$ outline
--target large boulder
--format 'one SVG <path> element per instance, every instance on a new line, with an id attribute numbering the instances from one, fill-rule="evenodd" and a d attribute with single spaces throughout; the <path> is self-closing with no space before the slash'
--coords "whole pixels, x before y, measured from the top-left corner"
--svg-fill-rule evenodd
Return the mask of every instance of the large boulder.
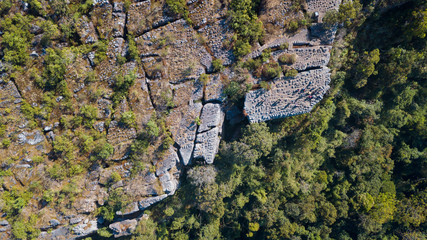
<path id="1" fill-rule="evenodd" d="M 129 219 L 131 220 L 126 220 L 110 224 L 109 227 L 113 232 L 115 238 L 116 238 L 124 236 L 128 236 L 132 234 L 132 233 L 135 229 L 138 222 L 134 219 Z"/>

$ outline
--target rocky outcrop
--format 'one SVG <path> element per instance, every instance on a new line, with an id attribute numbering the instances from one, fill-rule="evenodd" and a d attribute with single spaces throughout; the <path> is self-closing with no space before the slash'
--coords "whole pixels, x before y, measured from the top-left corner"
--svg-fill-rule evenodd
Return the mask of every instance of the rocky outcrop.
<path id="1" fill-rule="evenodd" d="M 113 231 L 114 237 L 119 238 L 117 237 L 127 236 L 131 235 L 131 234 L 135 229 L 137 224 L 137 220 L 133 219 L 129 220 L 126 220 L 114 223 L 109 225 L 109 228 Z"/>
<path id="2" fill-rule="evenodd" d="M 307 69 L 318 68 L 325 66 L 328 64 L 330 56 L 330 51 L 331 47 L 323 46 L 316 46 L 314 47 L 296 48 L 288 50 L 276 51 L 272 53 L 273 59 L 277 60 L 284 54 L 291 54 L 291 55 L 295 54 L 296 58 L 296 62 L 288 66 L 299 71 L 303 71 Z"/>
<path id="3" fill-rule="evenodd" d="M 329 68 L 325 67 L 320 69 L 306 71 L 298 74 L 295 78 L 287 78 L 283 77 L 275 80 L 270 84 L 271 88 L 270 90 L 260 89 L 252 91 L 246 94 L 244 110 L 248 117 L 249 121 L 253 123 L 292 116 L 309 112 L 313 107 L 314 105 L 318 103 L 329 88 L 330 78 Z"/>
<path id="4" fill-rule="evenodd" d="M 76 24 L 76 26 L 77 32 L 80 38 L 80 41 L 87 44 L 94 43 L 99 40 L 95 30 L 93 23 L 85 16 L 84 16 L 78 20 Z"/>
<path id="5" fill-rule="evenodd" d="M 204 160 L 207 164 L 212 164 L 214 160 L 216 153 L 217 153 L 220 140 L 219 137 L 219 130 L 216 126 L 215 128 L 197 135 L 195 147 L 194 151 L 193 156 L 196 159 L 200 159 Z"/>
<path id="6" fill-rule="evenodd" d="M 206 43 L 215 58 L 220 59 L 224 65 L 230 65 L 235 59 L 231 47 L 230 49 L 231 44 L 226 44 L 232 42 L 232 38 L 234 33 L 228 25 L 228 22 L 225 20 L 220 20 L 210 23 L 197 31 L 206 39 Z"/>
<path id="7" fill-rule="evenodd" d="M 97 221 L 95 220 L 88 221 L 86 220 L 85 222 L 77 225 L 72 228 L 72 232 L 79 237 L 84 237 L 96 232 L 98 230 Z"/>
<path id="8" fill-rule="evenodd" d="M 223 120 L 223 116 L 220 104 L 208 103 L 203 106 L 203 108 L 200 119 L 201 123 L 199 127 L 197 132 L 200 133 L 204 132 L 216 127 L 221 127 Z"/>
<path id="9" fill-rule="evenodd" d="M 143 210 L 175 193 L 179 186 L 181 172 L 192 164 L 213 164 L 219 147 L 225 115 L 229 124 L 236 125 L 242 122 L 246 113 L 250 122 L 266 121 L 308 112 L 319 102 L 328 89 L 330 75 L 327 66 L 337 27 L 327 28 L 321 23 L 314 23 L 310 29 L 303 29 L 293 34 L 284 33 L 286 21 L 303 15 L 288 10 L 291 1 L 263 1 L 260 19 L 265 25 L 267 33 L 272 25 L 275 36 L 267 36 L 263 45 L 254 44 L 253 51 L 242 60 L 259 57 L 264 50 L 271 50 L 271 61 L 277 61 L 284 54 L 296 54 L 296 63 L 281 65 L 298 70 L 298 76 L 291 78 L 279 77 L 270 82 L 271 90 L 255 89 L 262 79 L 255 73 L 233 67 L 236 59 L 233 53 L 234 33 L 226 16 L 228 10 L 226 2 L 217 0 L 187 0 L 189 15 L 185 17 L 172 13 L 164 0 L 139 0 L 131 2 L 96 0 L 88 12 L 74 22 L 81 43 L 88 44 L 83 54 L 63 48 L 68 63 L 64 81 L 72 96 L 45 96 L 43 90 L 34 86 L 33 75 L 45 76 L 36 70 L 44 64 L 46 51 L 40 47 L 44 32 L 32 22 L 31 32 L 36 36 L 31 40 L 33 46 L 29 51 L 33 63 L 31 73 L 19 72 L 9 81 L 4 63 L 0 62 L 0 115 L 9 121 L 1 139 L 11 140 L 10 147 L 0 147 L 0 156 L 8 156 L 3 167 L 13 173 L 2 178 L 3 190 L 8 191 L 28 186 L 35 181 L 41 182 L 57 194 L 72 185 L 76 189 L 65 216 L 37 196 L 30 200 L 29 208 L 47 212 L 37 225 L 43 231 L 39 239 L 82 239 L 107 226 L 101 217 L 94 219 L 98 208 L 107 204 L 115 194 L 122 194 L 129 204 L 116 212 L 116 222 L 108 225 L 116 238 L 131 235 Z M 76 161 L 71 161 L 73 170 L 88 163 L 88 172 L 70 182 L 47 176 L 44 172 L 62 171 L 61 160 L 49 153 L 56 137 L 66 135 L 71 146 L 88 145 L 87 149 L 105 147 L 104 156 L 111 155 L 105 160 L 96 159 L 96 151 L 75 152 Z M 232 81 L 240 82 L 246 76 L 254 88 L 245 96 L 244 112 L 238 104 L 230 107 L 223 89 Z M 311 0 L 307 2 L 309 12 L 319 11 L 321 17 L 328 10 L 337 8 L 337 0 Z M 119 77 L 133 73 L 135 78 L 122 100 L 116 98 Z M 97 110 L 90 127 L 79 124 L 80 110 L 84 105 L 89 105 Z M 135 125 L 127 126 L 120 121 L 122 114 L 131 110 L 135 117 Z M 211 62 L 220 59 L 225 69 L 215 73 Z M 53 102 L 52 112 L 38 112 L 49 99 Z M 162 133 L 147 137 L 149 122 Z M 52 45 L 60 49 L 70 43 L 53 39 Z M 10 225 L 0 222 L 0 231 L 10 232 Z M 133 54 L 130 36 L 134 37 L 138 57 Z M 45 159 L 47 163 L 36 163 L 35 159 Z M 289 49 L 283 49 L 284 43 L 289 43 Z M 72 174 L 67 165 L 66 174 Z M 33 108 L 36 114 L 27 112 Z M 37 209 L 37 205 L 43 205 L 43 209 Z"/>
<path id="10" fill-rule="evenodd" d="M 138 202 L 139 206 L 139 209 L 142 210 L 143 210 L 156 203 L 164 199 L 169 195 L 166 194 L 165 194 L 158 196 L 154 197 L 150 197 L 142 200 Z"/>

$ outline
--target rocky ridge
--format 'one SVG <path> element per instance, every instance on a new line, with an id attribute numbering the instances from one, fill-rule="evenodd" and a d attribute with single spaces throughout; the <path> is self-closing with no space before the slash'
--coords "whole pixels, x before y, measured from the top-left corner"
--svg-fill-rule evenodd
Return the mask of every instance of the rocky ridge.
<path id="1" fill-rule="evenodd" d="M 132 199 L 123 210 L 115 212 L 117 216 L 109 226 L 115 237 L 131 235 L 143 210 L 175 193 L 179 185 L 180 172 L 187 166 L 197 161 L 212 165 L 219 146 L 224 119 L 235 125 L 244 120 L 238 109 L 229 109 L 223 91 L 228 79 L 232 79 L 236 74 L 230 67 L 219 73 L 214 73 L 212 63 L 213 59 L 221 59 L 226 67 L 237 61 L 231 50 L 224 42 L 231 42 L 234 34 L 226 18 L 227 9 L 217 1 L 189 1 L 189 17 L 193 22 L 193 26 L 171 12 L 163 2 L 145 0 L 132 3 L 126 12 L 123 3 L 103 1 L 94 3 L 93 9 L 88 16 L 84 16 L 76 23 L 81 43 L 97 43 L 102 38 L 111 38 L 107 48 L 107 58 L 96 65 L 94 51 L 79 57 L 68 68 L 66 79 L 73 92 L 73 98 L 76 102 L 93 93 L 76 72 L 97 71 L 100 81 L 95 87 L 106 91 L 97 101 L 97 119 L 93 126 L 99 132 L 105 134 L 108 142 L 114 149 L 110 160 L 115 163 L 108 166 L 95 166 L 84 177 L 83 181 L 73 183 L 79 190 L 71 209 L 59 213 L 47 207 L 42 209 L 47 217 L 40 221 L 41 234 L 38 239 L 78 239 L 95 233 L 104 223 L 103 219 L 95 216 L 96 209 L 105 205 L 107 200 L 115 189 L 122 189 Z M 258 58 L 265 49 L 275 49 L 284 43 L 290 43 L 289 49 L 271 51 L 271 56 L 276 61 L 284 53 L 297 55 L 296 62 L 289 66 L 298 70 L 298 76 L 274 78 L 270 84 L 271 89 L 253 89 L 246 95 L 244 111 L 250 122 L 266 121 L 308 112 L 318 103 L 329 88 L 330 74 L 327 67 L 331 46 L 337 28 L 324 29 L 321 23 L 316 23 L 308 30 L 302 30 L 293 35 L 284 35 L 273 39 L 261 46 L 257 46 L 245 59 Z M 0 150 L 1 155 L 17 156 L 20 148 L 25 147 L 25 152 L 19 158 L 19 163 L 6 167 L 14 173 L 4 178 L 3 188 L 21 187 L 26 186 L 48 166 L 32 164 L 33 159 L 52 150 L 52 142 L 56 136 L 63 135 L 58 123 L 46 121 L 42 129 L 29 125 L 22 110 L 22 104 L 37 105 L 39 93 L 25 81 L 26 77 L 22 76 L 21 80 L 0 82 L 0 108 L 8 110 L 17 121 L 7 125 L 6 131 L 9 137 L 17 139 L 10 148 Z M 145 126 L 156 112 L 165 111 L 165 99 L 171 99 L 174 105 L 167 108 L 168 114 L 165 121 L 174 143 L 165 150 L 151 158 L 145 155 L 144 170 L 132 175 L 133 163 L 129 161 L 130 147 L 139 134 L 137 127 L 124 127 L 120 121 L 120 115 L 132 109 L 135 114 L 138 126 Z M 135 83 L 129 90 L 129 98 L 120 102 L 114 112 L 111 88 L 120 72 L 135 72 L 136 78 Z M 129 53 L 129 43 L 126 36 L 132 32 L 142 62 L 132 61 L 119 66 L 118 61 Z M 338 7 L 337 1 L 307 1 L 309 11 L 319 11 L 321 16 L 329 9 Z M 53 180 L 44 180 L 50 189 L 61 189 L 61 183 Z M 277 23 L 286 20 L 285 14 L 273 14 Z M 285 0 L 275 11 L 284 13 L 288 4 Z M 120 180 L 112 184 L 110 180 L 113 174 L 119 174 Z M 201 76 L 206 74 L 210 80 L 206 83 L 201 83 Z M 10 234 L 4 222 L 4 237 Z M 259 79 L 253 77 L 254 84 L 259 83 Z M 156 142 L 153 147 L 160 147 L 160 143 Z M 58 97 L 55 101 L 60 102 L 62 98 Z M 37 208 L 35 200 L 32 207 Z M 88 103 L 82 100 L 81 105 Z"/>

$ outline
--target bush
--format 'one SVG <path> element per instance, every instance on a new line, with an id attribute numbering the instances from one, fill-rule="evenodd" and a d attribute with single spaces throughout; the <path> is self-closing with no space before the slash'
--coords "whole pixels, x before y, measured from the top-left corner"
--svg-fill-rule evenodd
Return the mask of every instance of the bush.
<path id="1" fill-rule="evenodd" d="M 254 70 L 253 71 L 261 67 L 262 65 L 262 60 L 260 59 L 248 59 L 245 63 L 244 61 L 243 67 L 244 67 L 250 70 Z"/>
<path id="2" fill-rule="evenodd" d="M 146 126 L 147 128 L 146 130 L 149 136 L 152 137 L 158 137 L 160 132 L 160 130 L 157 124 L 154 119 L 150 119 Z"/>
<path id="3" fill-rule="evenodd" d="M 128 95 L 128 92 L 130 88 L 134 83 L 136 78 L 136 76 L 134 72 L 129 73 L 131 74 L 124 75 L 124 76 L 120 74 L 116 76 L 116 78 L 113 87 L 114 92 L 112 97 L 114 104 L 117 104 Z"/>
<path id="4" fill-rule="evenodd" d="M 267 62 L 271 56 L 271 49 L 269 48 L 267 49 L 266 49 L 262 52 L 260 57 L 262 62 Z"/>
<path id="5" fill-rule="evenodd" d="M 139 59 L 139 55 L 138 50 L 135 43 L 134 39 L 132 35 L 129 35 L 128 40 L 129 56 L 130 60 L 137 60 Z"/>
<path id="6" fill-rule="evenodd" d="M 209 76 L 206 74 L 201 74 L 199 78 L 200 82 L 205 86 L 208 84 L 209 80 Z"/>
<path id="7" fill-rule="evenodd" d="M 260 82 L 260 87 L 264 89 L 269 90 L 271 89 L 271 86 L 267 83 L 269 82 L 263 81 Z"/>
<path id="8" fill-rule="evenodd" d="M 223 63 L 221 59 L 214 59 L 212 62 L 212 64 L 214 72 L 219 72 L 223 70 L 224 68 Z"/>
<path id="9" fill-rule="evenodd" d="M 62 168 L 59 164 L 56 164 L 47 170 L 47 172 L 50 178 L 57 180 L 63 180 L 65 178 L 66 174 L 66 169 Z"/>
<path id="10" fill-rule="evenodd" d="M 283 70 L 285 78 L 286 77 L 295 77 L 298 73 L 299 72 L 295 69 L 291 68 L 284 68 Z"/>
<path id="11" fill-rule="evenodd" d="M 107 43 L 104 41 L 98 41 L 98 42 L 93 45 L 93 46 L 95 49 L 95 56 L 94 61 L 95 65 L 97 65 L 107 58 L 107 54 L 106 54 L 108 47 Z"/>
<path id="12" fill-rule="evenodd" d="M 97 117 L 98 111 L 97 107 L 90 105 L 83 105 L 80 109 L 80 114 L 83 118 L 83 121 L 86 127 L 92 127 Z"/>
<path id="13" fill-rule="evenodd" d="M 114 149 L 112 145 L 111 145 L 107 142 L 104 140 L 100 140 L 94 150 L 93 155 L 95 159 L 93 160 L 106 160 L 114 153 Z"/>
<path id="14" fill-rule="evenodd" d="M 66 82 L 59 84 L 64 81 L 67 65 L 65 54 L 61 50 L 49 48 L 45 51 L 47 52 L 45 59 L 45 66 L 44 70 L 43 75 L 46 80 L 44 86 L 47 90 L 56 90 L 61 92 L 65 92 Z"/>
<path id="15" fill-rule="evenodd" d="M 56 155 L 60 157 L 65 158 L 68 160 L 73 160 L 74 158 L 74 152 L 76 147 L 75 147 L 73 143 L 67 136 L 63 135 L 60 135 L 55 137 L 55 141 L 53 141 L 53 150 Z"/>
<path id="16" fill-rule="evenodd" d="M 282 70 L 278 63 L 274 62 L 272 63 L 271 63 L 264 65 L 262 72 L 262 76 L 267 79 L 273 79 L 279 77 Z"/>
<path id="17" fill-rule="evenodd" d="M 115 183 L 121 180 L 121 176 L 118 172 L 114 171 L 114 173 L 113 171 L 110 177 L 111 182 L 114 183 Z"/>
<path id="18" fill-rule="evenodd" d="M 43 21 L 40 26 L 42 29 L 44 33 L 40 43 L 41 43 L 42 46 L 45 47 L 51 44 L 51 39 L 59 37 L 60 32 L 59 31 L 58 26 L 51 21 Z"/>
<path id="19" fill-rule="evenodd" d="M 2 147 L 4 148 L 8 148 L 10 146 L 11 142 L 11 140 L 6 138 L 2 140 Z"/>
<path id="20" fill-rule="evenodd" d="M 238 58 L 240 58 L 250 53 L 251 50 L 251 46 L 248 41 L 244 40 L 238 40 L 235 44 L 233 49 L 234 51 L 234 55 Z"/>
<path id="21" fill-rule="evenodd" d="M 135 127 L 136 125 L 136 121 L 134 113 L 131 111 L 125 111 L 121 116 L 120 123 L 127 127 Z"/>
<path id="22" fill-rule="evenodd" d="M 278 59 L 279 63 L 284 64 L 294 64 L 296 62 L 296 58 L 297 58 L 296 54 L 291 54 L 285 53 L 281 55 Z"/>
<path id="23" fill-rule="evenodd" d="M 2 44 L 4 56 L 4 60 L 5 60 L 15 65 L 24 65 L 29 57 L 28 51 L 30 46 L 30 41 L 32 36 L 29 32 L 30 23 L 31 19 L 27 17 L 20 14 L 17 14 L 12 17 L 6 18 L 0 22 L 0 25 L 4 32 L 2 36 Z"/>

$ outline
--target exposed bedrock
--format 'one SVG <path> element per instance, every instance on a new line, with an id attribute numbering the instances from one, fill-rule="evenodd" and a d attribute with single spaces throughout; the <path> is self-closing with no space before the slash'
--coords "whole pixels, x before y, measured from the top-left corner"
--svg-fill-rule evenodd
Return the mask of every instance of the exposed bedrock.
<path id="1" fill-rule="evenodd" d="M 290 78 L 283 77 L 275 80 L 271 83 L 271 90 L 260 89 L 249 92 L 246 96 L 244 105 L 244 109 L 251 123 L 266 121 L 281 118 L 292 116 L 309 112 L 313 107 L 314 105 L 318 103 L 329 88 L 330 78 L 329 68 L 325 67 L 319 69 L 311 70 L 299 73 L 296 77 Z"/>

